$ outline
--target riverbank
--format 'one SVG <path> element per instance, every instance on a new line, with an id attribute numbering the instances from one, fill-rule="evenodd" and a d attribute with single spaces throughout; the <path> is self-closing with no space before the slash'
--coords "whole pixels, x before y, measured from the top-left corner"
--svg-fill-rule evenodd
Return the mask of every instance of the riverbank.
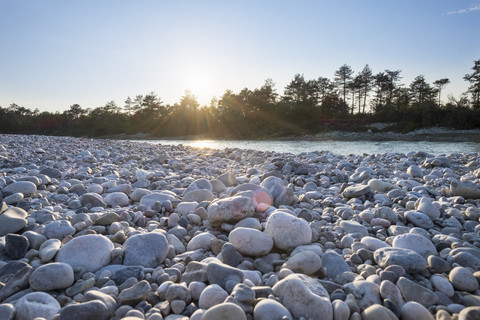
<path id="1" fill-rule="evenodd" d="M 316 318 L 320 314 L 326 319 L 399 319 L 408 316 L 419 319 L 450 318 L 468 319 L 479 310 L 480 223 L 479 154 L 457 154 L 434 156 L 421 152 L 342 156 L 327 151 L 297 154 L 237 149 L 217 150 L 124 141 L 61 137 L 0 135 L 0 184 L 2 203 L 0 210 L 0 311 L 8 319 L 30 319 L 36 317 L 70 319 L 76 315 L 94 319 L 218 319 L 225 315 L 226 319 Z"/>
<path id="2" fill-rule="evenodd" d="M 339 141 L 420 141 L 443 142 L 480 142 L 480 129 L 470 130 L 454 130 L 446 128 L 434 127 L 436 128 L 421 129 L 406 133 L 390 132 L 392 131 L 380 132 L 374 128 L 375 131 L 359 132 L 339 131 L 335 130 L 316 134 L 310 134 L 291 136 L 267 136 L 245 139 L 235 139 L 238 140 L 268 140 L 287 141 L 291 140 L 304 141 L 324 141 L 328 140 Z M 122 134 L 100 137 L 103 138 L 118 140 L 208 140 L 212 139 L 214 140 L 231 139 L 224 137 L 216 137 L 205 135 L 199 135 L 175 137 L 156 137 L 143 133 L 131 135 Z"/>

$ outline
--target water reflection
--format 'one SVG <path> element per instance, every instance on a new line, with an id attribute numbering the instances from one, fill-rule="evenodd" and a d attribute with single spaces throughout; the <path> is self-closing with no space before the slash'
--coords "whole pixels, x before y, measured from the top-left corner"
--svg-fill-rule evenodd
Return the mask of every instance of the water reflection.
<path id="1" fill-rule="evenodd" d="M 219 149 L 232 148 L 249 149 L 263 151 L 271 151 L 298 154 L 303 152 L 324 151 L 330 151 L 335 154 L 345 155 L 352 154 L 362 154 L 407 153 L 413 151 L 423 151 L 434 155 L 454 153 L 480 153 L 480 143 L 474 142 L 442 142 L 420 141 L 338 141 L 334 140 L 316 141 L 293 141 L 295 140 L 283 141 L 227 140 L 156 140 L 138 141 L 139 142 L 146 142 L 165 145 L 178 145 L 180 144 L 197 148 L 206 148 Z"/>

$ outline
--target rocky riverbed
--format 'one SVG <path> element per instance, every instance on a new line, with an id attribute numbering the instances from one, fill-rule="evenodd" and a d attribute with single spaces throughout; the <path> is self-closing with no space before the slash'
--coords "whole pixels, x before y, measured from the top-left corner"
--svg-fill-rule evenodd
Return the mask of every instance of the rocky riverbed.
<path id="1" fill-rule="evenodd" d="M 196 319 L 291 319 L 364 320 L 415 319 L 480 319 L 480 225 L 479 154 L 452 154 L 435 157 L 425 153 L 341 156 L 331 152 L 319 152 L 296 155 L 235 149 L 211 150 L 116 141 L 57 137 L 0 135 L 0 319 L 34 319 Z"/>

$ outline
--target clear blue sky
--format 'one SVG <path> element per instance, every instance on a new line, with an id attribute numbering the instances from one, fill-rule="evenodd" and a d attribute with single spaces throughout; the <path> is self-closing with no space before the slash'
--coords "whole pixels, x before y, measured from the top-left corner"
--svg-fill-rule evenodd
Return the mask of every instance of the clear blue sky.
<path id="1" fill-rule="evenodd" d="M 451 82 L 441 94 L 445 99 L 449 93 L 457 97 L 468 88 L 462 76 L 470 72 L 474 60 L 480 59 L 480 0 L 320 0 L 312 1 L 254 0 L 214 1 L 186 0 L 157 1 L 137 0 L 0 0 L 0 106 L 5 107 L 13 103 L 43 111 L 63 111 L 76 102 L 85 108 L 95 108 L 113 100 L 121 107 L 127 97 L 155 91 L 165 103 L 172 104 L 179 101 L 186 89 L 191 89 L 203 105 L 207 104 L 212 96 L 221 96 L 227 88 L 237 92 L 245 87 L 252 89 L 260 87 L 267 78 L 273 79 L 279 94 L 296 73 L 303 73 L 308 80 L 321 76 L 333 78 L 335 70 L 347 62 L 358 73 L 367 62 L 375 73 L 388 69 L 393 70 L 402 69 L 402 83 L 409 84 L 418 74 L 423 74 L 430 83 L 441 78 L 450 78 Z"/>

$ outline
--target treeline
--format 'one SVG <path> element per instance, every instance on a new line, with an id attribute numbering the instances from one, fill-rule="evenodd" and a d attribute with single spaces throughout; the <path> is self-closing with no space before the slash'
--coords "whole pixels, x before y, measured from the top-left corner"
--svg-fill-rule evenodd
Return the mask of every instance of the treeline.
<path id="1" fill-rule="evenodd" d="M 423 75 L 419 75 L 407 86 L 401 83 L 401 70 L 386 70 L 374 74 L 368 65 L 355 75 L 351 67 L 345 64 L 336 71 L 333 79 L 322 77 L 308 80 L 298 73 L 285 88 L 282 96 L 277 93 L 272 80 L 266 80 L 263 86 L 252 90 L 246 88 L 237 93 L 227 90 L 219 99 L 213 98 L 209 106 L 201 106 L 193 94 L 188 90 L 178 103 L 166 105 L 155 92 L 127 98 L 122 107 L 112 101 L 94 109 L 86 109 L 76 103 L 63 112 L 42 112 L 13 104 L 5 108 L 0 107 L 0 133 L 16 133 L 85 136 L 93 137 L 143 133 L 156 137 L 172 137 L 196 135 L 219 138 L 252 138 L 316 133 L 330 129 L 351 130 L 365 130 L 365 124 L 372 122 L 391 122 L 395 124 L 387 130 L 408 131 L 423 127 L 442 126 L 458 129 L 480 128 L 480 60 L 474 62 L 471 73 L 465 75 L 464 80 L 469 82 L 469 88 L 460 98 L 448 97 L 448 102 L 442 103 L 442 91 L 449 82 L 448 78 L 439 79 L 429 84 Z"/>

